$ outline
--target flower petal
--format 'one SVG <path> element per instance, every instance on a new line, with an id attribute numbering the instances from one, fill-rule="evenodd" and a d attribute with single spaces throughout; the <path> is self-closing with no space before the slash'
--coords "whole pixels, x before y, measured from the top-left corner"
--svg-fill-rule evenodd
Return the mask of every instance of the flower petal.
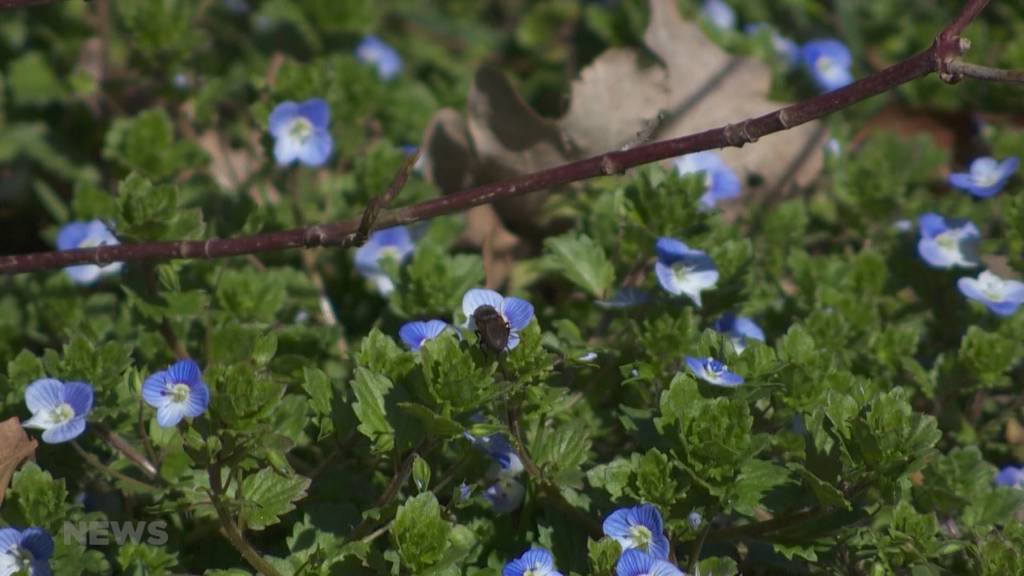
<path id="1" fill-rule="evenodd" d="M 93 405 L 94 395 L 93 388 L 88 384 L 81 382 L 69 382 L 64 385 L 63 394 L 64 401 L 72 407 L 76 416 L 85 416 L 90 412 Z"/>
<path id="2" fill-rule="evenodd" d="M 705 379 L 706 375 L 703 364 L 704 359 L 690 356 L 686 356 L 685 361 L 689 369 L 694 376 L 700 379 Z"/>
<path id="3" fill-rule="evenodd" d="M 184 403 L 168 402 L 157 409 L 157 422 L 160 427 L 167 428 L 176 426 L 182 419 L 185 415 L 186 407 Z"/>
<path id="4" fill-rule="evenodd" d="M 604 521 L 602 527 L 604 534 L 620 542 L 621 545 L 625 541 L 630 542 L 630 516 L 631 508 L 620 508 L 608 516 Z"/>
<path id="5" fill-rule="evenodd" d="M 53 555 L 54 549 L 54 543 L 51 537 L 41 529 L 37 527 L 31 527 L 22 531 L 21 536 L 21 547 L 29 551 L 35 560 L 47 560 Z"/>
<path id="6" fill-rule="evenodd" d="M 90 229 L 90 222 L 80 221 L 73 221 L 65 224 L 59 229 L 56 241 L 56 246 L 57 250 L 66 250 L 78 248 L 83 240 L 88 236 Z"/>
<path id="7" fill-rule="evenodd" d="M 501 312 L 504 299 L 499 293 L 489 289 L 474 288 L 467 291 L 464 296 L 462 302 L 462 309 L 465 316 L 470 320 L 476 309 L 481 306 L 488 305 L 493 307 L 497 310 Z"/>
<path id="8" fill-rule="evenodd" d="M 294 102 L 290 101 L 286 101 L 278 104 L 269 115 L 268 120 L 268 130 L 272 136 L 280 141 L 284 132 L 298 114 L 298 105 Z"/>
<path id="9" fill-rule="evenodd" d="M 12 548 L 20 546 L 21 538 L 21 533 L 19 530 L 12 528 L 0 528 L 0 553 L 2 553 L 12 549 Z"/>
<path id="10" fill-rule="evenodd" d="M 58 380 L 50 378 L 43 378 L 33 382 L 25 389 L 25 403 L 31 413 L 36 414 L 45 410 L 51 410 L 59 406 L 64 403 L 64 395 L 63 397 L 64 384 Z"/>
<path id="11" fill-rule="evenodd" d="M 102 270 L 99 266 L 90 264 L 73 266 L 64 268 L 64 272 L 73 283 L 79 285 L 89 285 L 94 283 L 102 276 Z"/>
<path id="12" fill-rule="evenodd" d="M 321 129 L 325 129 L 329 123 L 330 115 L 330 111 L 326 102 L 321 98 L 312 98 L 304 101 L 297 105 L 296 113 L 308 119 L 314 128 Z"/>
<path id="13" fill-rule="evenodd" d="M 184 359 L 174 363 L 168 367 L 167 372 L 170 377 L 170 381 L 174 383 L 182 383 L 190 386 L 201 381 L 201 370 L 197 363 L 190 359 Z"/>
<path id="14" fill-rule="evenodd" d="M 86 424 L 85 418 L 81 417 L 80 416 L 44 431 L 42 435 L 43 441 L 50 444 L 57 444 L 69 441 L 79 436 L 84 432 Z"/>
<path id="15" fill-rule="evenodd" d="M 616 576 L 647 576 L 648 572 L 655 562 L 655 559 L 640 550 L 634 549 L 628 549 L 623 552 L 616 564 Z"/>
<path id="16" fill-rule="evenodd" d="M 301 148 L 298 155 L 299 161 L 307 166 L 314 167 L 318 167 L 325 164 L 331 153 L 333 146 L 333 139 L 330 133 L 325 130 L 319 129 L 313 132 Z"/>
<path id="17" fill-rule="evenodd" d="M 945 218 L 933 212 L 927 212 L 919 216 L 918 221 L 918 225 L 922 235 L 928 238 L 932 238 L 943 232 L 948 228 L 946 222 Z"/>
<path id="18" fill-rule="evenodd" d="M 153 374 L 146 378 L 142 385 L 141 392 L 143 400 L 149 405 L 155 408 L 160 409 L 172 401 L 167 393 L 167 385 L 175 380 L 168 371 L 161 371 Z"/>
<path id="19" fill-rule="evenodd" d="M 506 346 L 506 350 L 511 350 L 515 348 L 520 344 L 521 338 L 517 331 L 510 332 Z"/>
<path id="20" fill-rule="evenodd" d="M 509 297 L 504 299 L 500 310 L 502 314 L 509 323 L 512 330 L 522 330 L 527 326 L 534 315 L 534 308 L 529 302 L 515 297 Z"/>
<path id="21" fill-rule="evenodd" d="M 194 418 L 199 416 L 206 411 L 209 403 L 209 389 L 203 382 L 198 382 L 190 386 L 190 391 L 188 399 L 185 404 L 185 415 Z"/>
<path id="22" fill-rule="evenodd" d="M 707 380 L 712 384 L 723 387 L 736 387 L 744 382 L 742 376 L 730 371 L 725 371 L 717 376 L 714 380 Z"/>
<path id="23" fill-rule="evenodd" d="M 674 238 L 666 237 L 659 237 L 655 244 L 655 250 L 659 261 L 669 264 L 676 261 L 695 254 L 703 254 L 703 252 L 691 249 L 683 242 Z"/>
<path id="24" fill-rule="evenodd" d="M 292 163 L 299 158 L 302 152 L 302 142 L 296 138 L 289 135 L 287 131 L 276 137 L 273 153 L 276 161 L 279 166 L 286 166 Z"/>

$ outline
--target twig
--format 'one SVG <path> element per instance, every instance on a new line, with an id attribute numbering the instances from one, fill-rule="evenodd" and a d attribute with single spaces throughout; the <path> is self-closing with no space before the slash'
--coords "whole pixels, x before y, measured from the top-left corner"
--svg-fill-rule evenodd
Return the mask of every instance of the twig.
<path id="1" fill-rule="evenodd" d="M 602 538 L 604 534 L 600 524 L 587 514 L 577 508 L 565 499 L 559 487 L 551 482 L 534 462 L 526 450 L 519 424 L 518 411 L 514 407 L 510 406 L 507 413 L 508 425 L 513 444 L 524 469 L 547 499 L 580 526 L 587 530 L 589 536 L 596 540 Z"/>
<path id="2" fill-rule="evenodd" d="M 0 0 L 0 9 L 13 9 L 22 7 L 26 7 L 49 4 L 55 1 L 53 0 Z"/>
<path id="3" fill-rule="evenodd" d="M 297 248 L 356 245 L 374 227 L 386 227 L 410 223 L 466 210 L 472 207 L 601 176 L 621 173 L 630 168 L 694 152 L 716 148 L 739 147 L 773 133 L 789 129 L 849 107 L 854 104 L 935 72 L 946 82 L 955 83 L 961 77 L 949 67 L 963 54 L 967 44 L 958 34 L 987 5 L 987 0 L 968 0 L 959 15 L 926 50 L 838 90 L 817 96 L 765 115 L 678 138 L 655 142 L 626 150 L 614 151 L 503 181 L 483 185 L 397 209 L 385 211 L 374 217 L 386 202 L 371 202 L 361 217 L 328 224 L 235 238 L 128 244 L 0 257 L 0 273 L 8 274 L 59 268 L 77 264 L 105 264 L 118 261 L 217 258 Z"/>
<path id="4" fill-rule="evenodd" d="M 147 457 L 137 451 L 122 438 L 103 424 L 97 423 L 92 423 L 91 425 L 97 436 L 104 440 L 105 442 L 132 462 L 147 476 L 152 479 L 162 479 L 159 475 L 157 468 L 151 463 Z"/>
<path id="5" fill-rule="evenodd" d="M 385 490 L 378 498 L 375 504 L 376 509 L 382 508 L 390 504 L 398 494 L 402 486 L 408 479 L 411 474 L 413 465 L 421 450 L 426 453 L 434 446 L 424 444 L 419 448 L 412 450 L 395 473 Z M 348 540 L 350 542 L 361 539 L 374 523 L 369 517 L 365 517 L 353 530 Z"/>
<path id="6" fill-rule="evenodd" d="M 87 451 L 79 445 L 75 440 L 71 442 L 72 447 L 85 462 L 101 471 L 110 477 L 121 481 L 143 491 L 149 492 L 157 490 L 158 488 L 143 481 L 125 474 L 106 465 L 95 455 Z"/>
<path id="7" fill-rule="evenodd" d="M 694 542 L 692 547 L 686 574 L 696 574 L 696 570 L 699 563 L 700 556 L 703 545 L 711 529 L 710 517 L 707 525 L 703 528 Z"/>
<path id="8" fill-rule="evenodd" d="M 214 462 L 208 468 L 208 472 L 210 483 L 209 495 L 223 530 L 228 539 L 235 548 L 254 569 L 265 576 L 281 576 L 280 572 L 259 554 L 245 538 L 235 523 L 230 512 L 222 500 L 223 488 L 220 471 L 220 463 Z"/>
<path id="9" fill-rule="evenodd" d="M 1024 84 L 1024 70 L 1011 70 L 995 68 L 970 63 L 957 59 L 949 63 L 948 68 L 950 71 L 964 77 L 988 81 Z"/>

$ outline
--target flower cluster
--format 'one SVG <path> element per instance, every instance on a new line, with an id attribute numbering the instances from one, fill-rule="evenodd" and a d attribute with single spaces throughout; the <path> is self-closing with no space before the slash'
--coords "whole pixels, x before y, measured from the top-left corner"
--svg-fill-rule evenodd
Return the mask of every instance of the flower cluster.
<path id="1" fill-rule="evenodd" d="M 969 220 L 947 218 L 932 212 L 921 214 L 918 219 L 919 237 L 917 248 L 919 255 L 928 266 L 940 269 L 975 268 L 981 265 L 978 250 L 981 240 L 979 229 Z M 966 298 L 979 302 L 996 315 L 1009 317 L 1024 303 L 1024 283 L 1016 280 L 1002 278 L 989 270 L 983 270 L 976 278 L 964 277 L 957 280 L 957 287 Z M 977 198 L 988 198 L 998 193 L 1016 170 L 1019 162 L 1017 158 L 1012 157 L 999 161 L 989 157 L 981 157 L 971 163 L 970 172 L 951 174 L 949 180 L 952 186 L 960 189 Z"/>

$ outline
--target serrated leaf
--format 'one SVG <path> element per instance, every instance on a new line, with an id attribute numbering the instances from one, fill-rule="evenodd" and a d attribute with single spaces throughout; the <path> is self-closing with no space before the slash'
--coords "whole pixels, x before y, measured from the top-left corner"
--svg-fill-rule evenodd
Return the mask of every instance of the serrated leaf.
<path id="1" fill-rule="evenodd" d="M 282 475 L 268 469 L 264 469 L 244 479 L 241 489 L 241 497 L 246 501 L 242 513 L 246 526 L 254 530 L 261 530 L 280 521 L 279 517 L 296 508 L 294 503 L 305 497 L 311 480 L 298 475 Z"/>
<path id="2" fill-rule="evenodd" d="M 453 527 L 441 517 L 440 507 L 433 492 L 425 492 L 407 500 L 399 507 L 391 531 L 392 539 L 404 564 L 412 574 L 418 573 L 440 562 L 449 546 L 449 535 Z"/>
<path id="3" fill-rule="evenodd" d="M 385 398 L 393 386 L 392 382 L 387 378 L 361 366 L 356 369 L 356 375 L 351 385 L 356 400 L 351 406 L 360 423 L 356 428 L 371 441 L 371 445 L 375 453 L 387 453 L 394 447 L 395 437 L 395 430 L 387 420 Z"/>
<path id="4" fill-rule="evenodd" d="M 561 236 L 548 238 L 545 242 L 545 249 L 553 268 L 568 279 L 595 297 L 603 297 L 614 280 L 615 270 L 601 246 L 588 236 L 568 233 Z"/>

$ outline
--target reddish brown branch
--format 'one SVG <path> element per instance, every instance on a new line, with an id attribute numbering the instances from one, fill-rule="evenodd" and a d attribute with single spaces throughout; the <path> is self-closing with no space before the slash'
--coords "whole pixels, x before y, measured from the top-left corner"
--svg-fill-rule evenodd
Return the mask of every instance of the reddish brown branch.
<path id="1" fill-rule="evenodd" d="M 40 5 L 53 3 L 56 0 L 0 0 L 0 9 L 10 9 Z"/>
<path id="2" fill-rule="evenodd" d="M 928 49 L 838 90 L 811 98 L 765 115 L 707 131 L 612 152 L 503 181 L 480 186 L 397 209 L 381 212 L 373 227 L 386 227 L 416 222 L 442 215 L 460 212 L 476 206 L 605 175 L 617 174 L 634 167 L 694 152 L 716 148 L 739 147 L 773 133 L 782 131 L 825 116 L 939 70 L 944 81 L 955 82 L 961 77 L 949 68 L 967 46 L 958 35 L 986 5 L 988 0 L 968 0 L 961 12 Z M 0 273 L 8 274 L 60 268 L 77 264 L 104 264 L 117 261 L 217 258 L 297 248 L 325 246 L 350 246 L 358 243 L 362 232 L 367 233 L 366 216 L 375 215 L 376 208 L 371 204 L 363 217 L 327 224 L 237 238 L 131 244 L 0 257 Z"/>

